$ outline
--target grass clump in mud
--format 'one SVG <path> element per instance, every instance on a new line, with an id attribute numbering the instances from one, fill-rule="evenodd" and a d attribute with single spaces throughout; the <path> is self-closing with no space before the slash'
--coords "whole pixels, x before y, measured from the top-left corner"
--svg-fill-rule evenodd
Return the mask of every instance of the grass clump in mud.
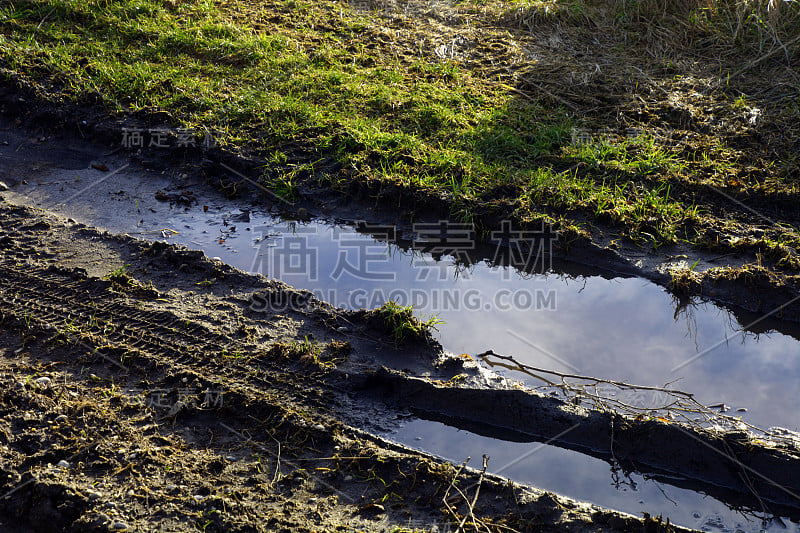
<path id="1" fill-rule="evenodd" d="M 110 272 L 103 278 L 111 282 L 113 289 L 119 292 L 126 293 L 141 299 L 153 299 L 161 297 L 161 295 L 151 282 L 144 284 L 134 278 L 127 273 L 129 265 L 126 264 Z"/>
<path id="2" fill-rule="evenodd" d="M 372 312 L 373 314 L 381 319 L 387 331 L 393 336 L 396 346 L 404 342 L 411 340 L 429 340 L 431 331 L 436 329 L 436 326 L 444 323 L 436 315 L 427 319 L 415 317 L 412 306 L 403 306 L 389 299 L 384 305 Z"/>
<path id="3" fill-rule="evenodd" d="M 669 289 L 676 295 L 680 297 L 687 297 L 700 291 L 702 284 L 702 278 L 700 274 L 694 270 L 694 265 L 688 268 L 675 268 L 670 271 L 670 276 Z"/>
<path id="4" fill-rule="evenodd" d="M 350 343 L 335 340 L 322 344 L 308 337 L 302 339 L 288 342 L 278 342 L 272 345 L 268 351 L 270 357 L 291 361 L 298 362 L 304 366 L 312 366 L 324 370 L 331 370 L 345 360 L 351 349 Z"/>

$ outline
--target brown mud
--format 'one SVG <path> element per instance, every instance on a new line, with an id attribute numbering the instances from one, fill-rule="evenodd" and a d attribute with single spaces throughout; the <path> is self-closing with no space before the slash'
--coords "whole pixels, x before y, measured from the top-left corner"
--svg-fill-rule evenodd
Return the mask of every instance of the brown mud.
<path id="1" fill-rule="evenodd" d="M 64 531 L 362 531 L 430 529 L 430 524 L 481 524 L 493 531 L 680 531 L 658 519 L 633 517 L 560 497 L 472 469 L 463 469 L 363 432 L 376 413 L 410 410 L 482 433 L 506 432 L 511 439 L 550 438 L 577 424 L 559 443 L 599 457 L 617 456 L 654 475 L 680 474 L 713 496 L 736 503 L 752 490 L 770 502 L 792 506 L 800 478 L 799 450 L 787 444 L 769 445 L 739 433 L 714 433 L 657 421 L 629 420 L 501 386 L 475 367 L 448 358 L 430 337 L 397 347 L 378 315 L 338 310 L 273 280 L 247 275 L 193 251 L 104 233 L 36 210 L 0 203 L 0 530 Z M 653 280 L 684 298 L 697 294 L 760 315 L 773 311 L 778 318 L 800 321 L 800 279 L 792 260 L 773 260 L 756 243 L 780 230 L 764 223 L 764 215 L 798 226 L 797 195 L 781 189 L 796 173 L 797 120 L 780 112 L 797 93 L 796 57 L 768 62 L 722 86 L 717 73 L 738 66 L 732 57 L 703 58 L 703 36 L 688 36 L 670 59 L 608 53 L 621 43 L 612 33 L 595 42 L 597 28 L 579 16 L 544 24 L 522 12 L 496 23 L 514 39 L 482 41 L 457 13 L 429 18 L 433 33 L 460 48 L 464 65 L 496 75 L 523 99 L 544 98 L 586 116 L 597 131 L 607 125 L 675 131 L 685 153 L 700 153 L 722 138 L 732 148 L 730 173 L 697 167 L 690 178 L 670 177 L 673 194 L 706 207 L 705 246 L 676 245 L 654 249 L 627 238 L 609 221 L 591 220 L 584 232 L 565 229 L 556 245 L 558 258 Z M 9 128 L 45 141 L 49 157 L 80 167 L 118 151 L 124 128 L 173 127 L 178 121 L 164 110 L 112 116 L 96 102 L 77 106 L 16 72 L 0 71 L 0 110 Z M 365 179 L 333 191 L 306 175 L 297 204 L 283 207 L 291 215 L 391 223 L 407 233 L 411 220 L 444 220 L 453 214 L 452 198 Z M 200 176 L 231 196 L 274 198 L 247 179 L 261 174 L 266 160 L 245 149 L 189 149 L 126 154 L 138 166 Z M 517 215 L 508 191 L 493 203 L 469 206 L 484 232 Z M 304 303 L 288 310 L 255 314 L 250 305 L 253 293 Z M 512 57 L 510 47 L 539 59 L 524 68 L 497 66 L 494 60 Z M 91 140 L 108 148 L 77 154 L 68 139 Z M 318 172 L 337 172 L 336 160 L 325 158 Z M 746 111 L 730 103 L 737 94 L 749 97 Z M 0 178 L 13 189 L 22 176 L 12 173 Z M 658 35 L 642 35 L 644 50 L 658 43 Z M 757 128 L 747 117 L 752 108 L 763 111 Z M 741 240 L 749 244 L 734 250 L 716 244 Z M 783 159 L 785 163 L 776 174 L 770 162 Z M 724 265 L 729 269 L 704 275 L 710 267 Z M 297 158 L 310 157 L 298 143 Z M 382 24 L 405 24 L 389 17 Z M 456 480 L 464 496 L 451 489 Z"/>
<path id="2" fill-rule="evenodd" d="M 41 530 L 105 530 L 117 524 L 133 529 L 249 531 L 304 530 L 379 531 L 387 525 L 422 529 L 472 518 L 463 497 L 446 499 L 458 516 L 448 512 L 444 497 L 455 477 L 463 487 L 482 486 L 473 517 L 493 530 L 655 531 L 669 528 L 657 520 L 636 518 L 582 504 L 470 469 L 456 475 L 457 468 L 427 455 L 398 446 L 359 430 L 378 413 L 412 408 L 475 426 L 493 427 L 546 438 L 577 422 L 581 429 L 563 439 L 567 446 L 604 453 L 611 441 L 618 456 L 654 472 L 677 472 L 720 494 L 749 491 L 736 477 L 744 465 L 786 484 L 784 490 L 797 491 L 798 450 L 788 445 L 770 446 L 740 434 L 719 435 L 652 421 L 629 421 L 505 386 L 471 362 L 447 357 L 428 335 L 396 346 L 384 321 L 373 312 L 343 312 L 274 280 L 248 275 L 185 248 L 110 235 L 37 210 L 0 203 L 0 334 L 3 357 L 2 421 L 3 525 Z M 255 292 L 277 305 L 288 299 L 302 304 L 272 312 L 251 310 Z M 765 501 L 783 503 L 787 494 L 750 476 Z M 492 417 L 500 405 L 509 412 L 502 420 Z M 720 460 L 720 450 L 739 462 Z"/>
<path id="3" fill-rule="evenodd" d="M 255 290 L 281 299 L 294 290 L 280 283 L 248 275 L 184 249 L 105 234 L 37 211 L 0 204 L 2 235 L 0 302 L 3 377 L 2 400 L 2 523 L 6 531 L 24 527 L 39 531 L 131 530 L 284 531 L 380 531 L 390 526 L 423 529 L 461 519 L 468 509 L 456 499 L 449 503 L 459 516 L 443 513 L 445 492 L 456 476 L 463 487 L 477 483 L 481 475 L 470 469 L 456 475 L 456 467 L 376 438 L 341 421 L 360 409 L 354 395 L 359 374 L 376 367 L 433 369 L 435 377 L 446 379 L 455 369 L 435 370 L 432 362 L 443 354 L 431 338 L 418 339 L 398 349 L 374 314 L 359 312 L 346 313 L 309 298 L 306 306 L 277 314 L 250 312 L 250 297 Z M 488 475 L 480 479 L 481 497 L 473 510 L 475 519 L 497 530 L 650 531 L 670 529 L 656 521 L 639 519 L 574 502 Z"/>

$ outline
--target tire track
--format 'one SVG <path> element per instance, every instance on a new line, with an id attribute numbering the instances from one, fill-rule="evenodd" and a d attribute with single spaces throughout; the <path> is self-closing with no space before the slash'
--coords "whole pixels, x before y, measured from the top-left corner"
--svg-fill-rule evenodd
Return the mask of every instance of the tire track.
<path id="1" fill-rule="evenodd" d="M 259 357 L 246 364 L 237 359 L 218 360 L 217 355 L 243 349 L 237 342 L 224 335 L 165 311 L 144 310 L 121 301 L 122 297 L 110 291 L 110 283 L 96 278 L 74 280 L 74 275 L 28 265 L 23 268 L 0 263 L 0 316 L 13 316 L 46 331 L 68 335 L 73 331 L 79 332 L 82 344 L 101 354 L 107 347 L 135 353 L 160 366 L 198 374 L 210 382 L 225 382 L 229 391 L 237 390 L 250 398 L 259 396 L 263 391 L 280 389 L 296 395 L 300 382 L 331 390 L 324 381 L 308 374 L 290 373 L 276 361 L 266 357 Z"/>
<path id="2" fill-rule="evenodd" d="M 33 267 L 23 269 L 0 264 L 0 311 L 13 315 L 36 319 L 52 328 L 63 330 L 79 329 L 83 332 L 90 332 L 115 344 L 133 347 L 154 357 L 177 357 L 173 362 L 184 363 L 192 359 L 193 353 L 220 350 L 230 343 L 229 339 L 167 312 L 144 310 L 120 301 L 119 296 L 108 291 L 110 284 L 95 279 L 71 280 L 60 275 Z"/>

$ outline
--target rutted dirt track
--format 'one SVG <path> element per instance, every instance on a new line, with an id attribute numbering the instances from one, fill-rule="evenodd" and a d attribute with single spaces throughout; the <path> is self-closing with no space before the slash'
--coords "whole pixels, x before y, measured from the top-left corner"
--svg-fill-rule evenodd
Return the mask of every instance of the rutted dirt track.
<path id="1" fill-rule="evenodd" d="M 0 269 L 0 273 L 4 278 L 5 290 L 0 298 L 1 304 L 6 311 L 24 309 L 43 322 L 61 330 L 75 320 L 80 324 L 88 324 L 91 331 L 101 332 L 107 341 L 155 356 L 178 357 L 175 363 L 185 363 L 191 351 L 218 352 L 222 351 L 221 336 L 211 341 L 209 331 L 194 325 L 188 327 L 173 315 L 142 310 L 116 301 L 101 302 L 107 287 L 94 280 L 86 281 L 81 279 L 65 281 L 64 276 L 53 272 L 3 265 Z"/>
<path id="2" fill-rule="evenodd" d="M 0 515 L 4 530 L 165 530 L 272 531 L 422 529 L 459 520 L 468 510 L 461 496 L 447 500 L 459 517 L 445 512 L 444 497 L 457 468 L 370 436 L 339 421 L 334 415 L 348 410 L 343 372 L 328 372 L 328 362 L 347 369 L 377 358 L 389 366 L 397 355 L 410 367 L 440 355 L 437 345 L 420 341 L 398 350 L 380 339 L 382 325 L 363 313 L 343 313 L 308 299 L 308 308 L 248 318 L 246 291 L 292 292 L 284 285 L 245 275 L 188 251 L 110 236 L 25 209 L 3 204 L 0 301 L 3 388 L 0 396 L 2 457 L 0 467 L 4 503 Z M 473 517 L 497 530 L 637 530 L 664 526 L 577 503 L 486 475 Z M 313 338 L 325 348 L 311 354 L 289 339 Z M 479 482 L 477 471 L 464 471 L 458 475 L 462 488 Z M 98 278 L 124 262 L 130 265 L 124 277 Z M 66 269 L 52 265 L 72 257 L 74 266 Z M 186 265 L 175 278 L 176 267 Z"/>
<path id="3" fill-rule="evenodd" d="M 434 340 L 417 339 L 397 347 L 375 313 L 340 311 L 280 283 L 245 274 L 186 249 L 113 236 L 35 210 L 2 203 L 0 207 L 0 339 L 3 373 L 0 471 L 5 504 L 0 519 L 8 530 L 104 530 L 115 525 L 135 530 L 193 530 L 256 531 L 424 529 L 472 520 L 465 498 L 448 490 L 458 468 L 371 436 L 353 426 L 369 427 L 397 407 L 419 409 L 477 426 L 494 423 L 508 429 L 551 436 L 564 424 L 583 423 L 585 428 L 564 439 L 567 446 L 604 448 L 608 417 L 553 400 L 490 386 L 493 380 L 471 363 L 446 358 Z M 487 475 L 483 479 L 473 518 L 495 530 L 660 530 L 667 526 L 588 506 Z M 627 431 L 618 425 L 615 447 L 632 461 L 664 471 L 654 440 L 671 439 L 668 425 L 631 423 Z M 778 450 L 725 438 L 711 444 L 735 447 L 743 463 L 767 471 L 791 485 L 798 452 L 788 447 Z M 738 467 L 710 461 L 700 447 L 678 451 L 706 466 L 673 465 L 688 478 L 708 477 L 708 488 L 720 484 L 737 493 Z M 254 291 L 273 302 L 302 302 L 293 308 L 255 313 L 249 303 Z M 506 400 L 507 418 L 490 420 L 477 407 Z M 460 487 L 475 487 L 480 473 L 472 469 L 458 474 Z M 761 496 L 781 502 L 781 492 L 760 486 Z M 525 414 L 525 408 L 540 414 L 535 422 Z M 432 374 L 420 382 L 423 370 Z"/>

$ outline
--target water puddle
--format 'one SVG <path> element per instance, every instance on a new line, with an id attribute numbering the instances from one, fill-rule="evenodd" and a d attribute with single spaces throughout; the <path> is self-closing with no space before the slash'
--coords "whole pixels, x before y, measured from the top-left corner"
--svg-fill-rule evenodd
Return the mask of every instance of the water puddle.
<path id="1" fill-rule="evenodd" d="M 439 338 L 446 351 L 476 355 L 487 350 L 512 355 L 521 363 L 573 374 L 588 375 L 642 385 L 671 387 L 693 393 L 700 402 L 763 427 L 780 426 L 797 431 L 800 402 L 800 348 L 792 326 L 781 325 L 783 333 L 770 329 L 767 321 L 759 322 L 760 332 L 746 331 L 731 313 L 710 303 L 696 303 L 675 312 L 676 300 L 661 287 L 639 278 L 616 278 L 553 272 L 543 275 L 531 275 L 492 267 L 484 261 L 464 269 L 455 265 L 451 256 L 435 261 L 430 254 L 406 250 L 343 226 L 283 221 L 253 209 L 247 213 L 211 206 L 206 213 L 199 209 L 170 215 L 157 226 L 137 228 L 143 236 L 163 226 L 178 232 L 166 240 L 196 248 L 244 270 L 276 277 L 298 288 L 306 289 L 330 303 L 351 309 L 378 307 L 390 299 L 404 305 L 412 304 L 422 318 L 438 317 L 443 323 L 437 325 Z M 501 369 L 508 377 L 536 386 L 544 384 L 524 374 Z"/>
<path id="2" fill-rule="evenodd" d="M 509 442 L 459 430 L 439 422 L 416 419 L 401 422 L 399 429 L 384 436 L 413 448 L 437 455 L 459 465 L 469 456 L 469 466 L 480 468 L 482 454 L 490 455 L 488 470 L 518 482 L 528 484 L 549 491 L 639 516 L 648 513 L 652 516 L 669 517 L 671 523 L 704 531 L 727 533 L 774 531 L 800 531 L 800 525 L 788 519 L 752 511 L 737 511 L 713 497 L 677 486 L 679 478 L 672 484 L 633 472 L 627 472 L 602 460 L 574 451 L 539 442 Z"/>
<path id="3" fill-rule="evenodd" d="M 239 268 L 277 278 L 344 308 L 376 307 L 391 299 L 413 307 L 424 317 L 438 316 L 439 339 L 447 351 L 475 355 L 487 350 L 510 355 L 527 365 L 644 385 L 673 387 L 695 394 L 696 400 L 761 427 L 779 426 L 797 431 L 800 400 L 800 334 L 794 326 L 764 320 L 748 330 L 742 327 L 760 317 L 732 313 L 707 302 L 680 306 L 663 288 L 642 279 L 614 277 L 570 264 L 556 265 L 546 274 L 533 274 L 492 266 L 492 249 L 480 252 L 490 259 L 466 266 L 434 249 L 409 249 L 390 242 L 392 235 L 387 228 L 368 227 L 366 232 L 329 222 L 283 221 L 265 208 L 226 200 L 197 184 L 186 183 L 178 190 L 167 177 L 123 172 L 106 176 L 94 170 L 48 170 L 39 171 L 8 193 L 9 201 L 44 207 L 89 225 L 149 239 L 184 244 Z M 709 497 L 634 474 L 614 473 L 608 462 L 554 446 L 509 442 L 460 431 L 436 422 L 410 421 L 392 435 L 394 439 L 459 462 L 471 455 L 475 466 L 484 452 L 492 457 L 493 471 L 561 494 L 637 514 L 643 511 L 671 518 L 672 522 L 717 531 L 758 531 L 762 526 Z M 538 387 L 544 382 L 529 375 L 497 367 L 508 377 Z M 629 397 L 628 402 L 645 401 Z"/>

